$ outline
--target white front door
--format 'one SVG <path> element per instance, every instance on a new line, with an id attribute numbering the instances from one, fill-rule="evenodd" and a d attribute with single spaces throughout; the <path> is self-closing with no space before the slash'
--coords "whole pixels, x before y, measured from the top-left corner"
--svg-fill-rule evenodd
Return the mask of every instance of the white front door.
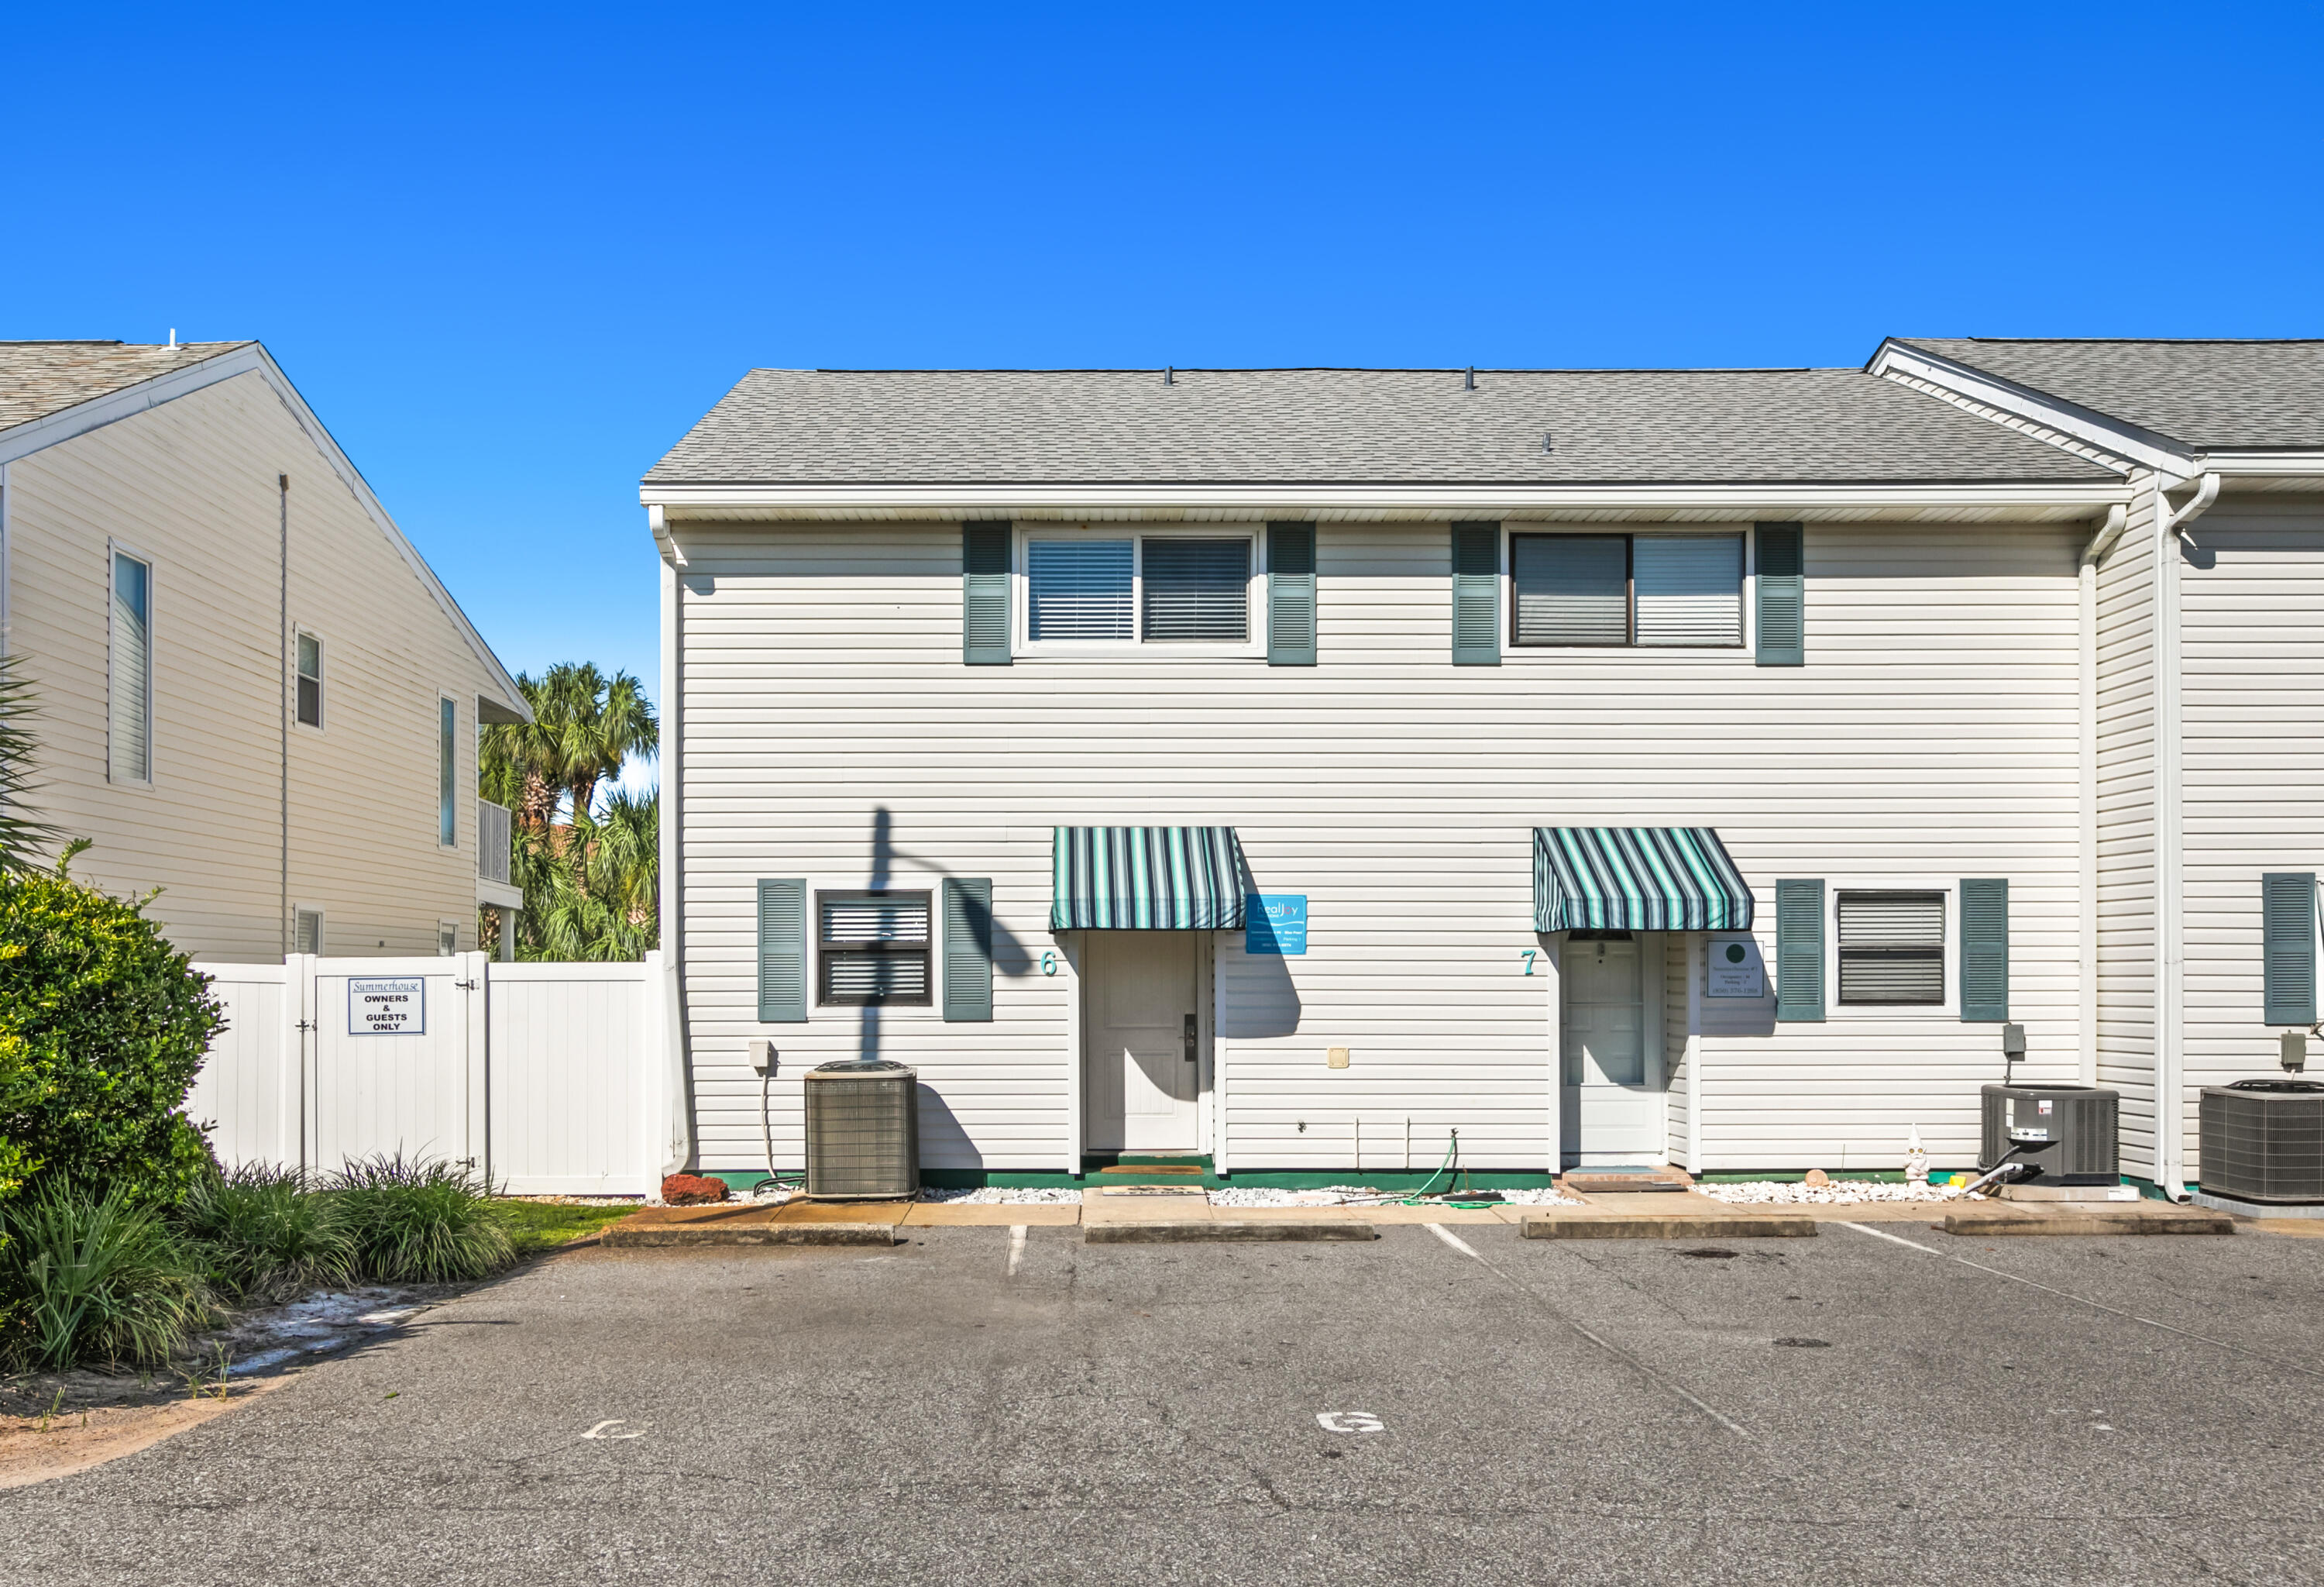
<path id="1" fill-rule="evenodd" d="M 1650 1050 L 1640 942 L 1635 936 L 1613 939 L 1568 939 L 1561 955 L 1561 978 L 1563 992 L 1564 1112 L 1568 1151 L 1578 1151 L 1581 1166 L 1603 1166 L 1659 1162 L 1665 1155 L 1665 1102 L 1659 1054 Z"/>
<path id="2" fill-rule="evenodd" d="M 1088 1150 L 1102 1152 L 1194 1151 L 1198 1149 L 1196 1101 L 1198 1083 L 1198 942 L 1193 932 L 1098 930 L 1088 932 L 1084 955 L 1086 1047 L 1086 1131 Z"/>

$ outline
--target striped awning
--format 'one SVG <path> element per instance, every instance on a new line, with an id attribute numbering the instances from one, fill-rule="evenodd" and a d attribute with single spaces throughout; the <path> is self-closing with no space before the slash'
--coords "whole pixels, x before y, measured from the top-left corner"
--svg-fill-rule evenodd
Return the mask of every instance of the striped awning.
<path id="1" fill-rule="evenodd" d="M 1245 925 L 1242 853 L 1233 827 L 1074 827 L 1054 828 L 1052 929 L 1241 929 Z"/>
<path id="2" fill-rule="evenodd" d="M 1574 929 L 1651 930 L 1741 930 L 1752 926 L 1754 897 L 1712 828 L 1542 827 L 1535 829 L 1536 928 L 1545 932 Z"/>

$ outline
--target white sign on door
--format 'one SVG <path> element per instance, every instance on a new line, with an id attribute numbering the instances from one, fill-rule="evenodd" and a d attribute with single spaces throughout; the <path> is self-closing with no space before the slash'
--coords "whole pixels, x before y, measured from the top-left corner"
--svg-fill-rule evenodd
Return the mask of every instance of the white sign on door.
<path id="1" fill-rule="evenodd" d="M 1763 957 L 1757 939 L 1749 936 L 1713 937 L 1709 940 L 1709 967 L 1705 994 L 1711 998 L 1761 999 L 1766 995 Z"/>
<path id="2" fill-rule="evenodd" d="M 349 1035 L 418 1035 L 425 1033 L 424 977 L 349 977 L 347 983 Z"/>

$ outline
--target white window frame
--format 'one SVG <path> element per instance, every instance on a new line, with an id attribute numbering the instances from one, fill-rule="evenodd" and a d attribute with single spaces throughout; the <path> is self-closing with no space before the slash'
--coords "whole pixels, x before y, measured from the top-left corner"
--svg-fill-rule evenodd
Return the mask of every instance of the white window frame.
<path id="1" fill-rule="evenodd" d="M 319 906 L 312 906 L 294 901 L 291 908 L 290 935 L 293 953 L 297 953 L 297 929 L 299 916 L 310 914 L 316 921 L 316 937 L 315 956 L 321 957 L 327 954 L 327 918 L 326 910 Z"/>
<path id="2" fill-rule="evenodd" d="M 324 734 L 327 727 L 329 711 L 328 696 L 328 647 L 315 628 L 293 623 L 290 668 L 292 686 L 291 721 L 293 727 L 311 734 Z M 301 675 L 299 669 L 298 645 L 301 638 L 312 641 L 316 647 L 318 668 L 316 677 L 318 687 L 318 721 L 310 724 L 300 720 L 298 711 L 298 687 Z"/>
<path id="3" fill-rule="evenodd" d="M 440 761 L 436 789 L 439 801 L 434 822 L 436 845 L 441 850 L 456 852 L 459 849 L 461 770 L 460 765 L 458 696 L 439 689 L 437 709 L 431 726 Z M 451 770 L 449 795 L 444 791 L 444 758 L 448 748 Z M 450 842 L 445 841 L 443 833 L 445 812 L 444 802 L 448 798 L 451 834 Z M 452 707 L 451 731 L 447 736 L 443 731 L 442 712 L 446 704 Z"/>
<path id="4" fill-rule="evenodd" d="M 883 1029 L 899 1024 L 945 1024 L 943 983 L 945 945 L 943 899 L 944 881 L 951 872 L 899 867 L 891 872 L 884 890 L 890 893 L 927 891 L 930 896 L 929 942 L 929 1000 L 925 1003 L 825 1003 L 818 1001 L 822 984 L 820 898 L 825 895 L 859 895 L 874 890 L 862 874 L 807 874 L 809 969 L 807 989 L 808 1026 L 844 1030 L 846 1042 L 853 1044 L 866 1007 L 875 1009 Z M 1000 955 L 996 934 L 994 965 L 996 978 L 1009 971 Z"/>
<path id="5" fill-rule="evenodd" d="M 1268 652 L 1265 524 L 1227 522 L 1152 526 L 1130 524 L 1018 524 L 1013 534 L 1010 614 L 1013 657 L 1135 657 L 1142 659 L 1265 660 Z M 1247 638 L 1240 641 L 1148 641 L 1144 640 L 1144 546 L 1149 539 L 1227 540 L 1245 538 L 1251 545 L 1250 572 L 1246 589 Z M 1141 636 L 1128 641 L 1032 641 L 1029 636 L 1028 546 L 1035 541 L 1098 541 L 1127 539 L 1133 543 L 1131 607 L 1133 624 Z"/>
<path id="6" fill-rule="evenodd" d="M 1939 1020 L 1959 1022 L 1960 992 L 1959 880 L 1914 874 L 1835 877 L 1826 874 L 1824 904 L 1825 978 L 1825 1021 L 1856 1020 Z M 1942 955 L 1945 998 L 1942 1003 L 1843 1004 L 1840 998 L 1839 897 L 1841 892 L 1911 892 L 1941 894 L 1944 912 Z M 1775 946 L 1770 941 L 1765 949 L 1773 966 Z"/>
<path id="7" fill-rule="evenodd" d="M 126 541 L 107 538 L 105 573 L 106 631 L 106 771 L 107 783 L 116 787 L 149 790 L 155 786 L 158 757 L 155 741 L 155 681 L 158 671 L 158 569 L 155 558 Z M 141 780 L 116 773 L 112 729 L 120 637 L 115 618 L 118 558 L 124 557 L 137 562 L 146 569 L 146 644 L 144 692 L 142 703 L 146 754 L 146 775 Z"/>
<path id="8" fill-rule="evenodd" d="M 1618 522 L 1508 521 L 1502 523 L 1496 634 L 1504 665 L 1569 665 L 1608 658 L 1655 658 L 1721 660 L 1732 665 L 1756 666 L 1757 642 L 1756 628 L 1756 523 L 1748 522 Z M 1740 588 L 1742 642 L 1738 645 L 1642 645 L 1632 641 L 1618 645 L 1518 645 L 1513 636 L 1515 608 L 1513 535 L 1563 534 L 1589 536 L 1685 535 L 1738 535 L 1743 537 Z"/>
<path id="9" fill-rule="evenodd" d="M 462 924 L 456 919 L 439 918 L 438 925 L 438 956 L 454 956 L 461 951 L 458 945 Z M 447 933 L 452 941 L 447 948 L 443 942 Z"/>

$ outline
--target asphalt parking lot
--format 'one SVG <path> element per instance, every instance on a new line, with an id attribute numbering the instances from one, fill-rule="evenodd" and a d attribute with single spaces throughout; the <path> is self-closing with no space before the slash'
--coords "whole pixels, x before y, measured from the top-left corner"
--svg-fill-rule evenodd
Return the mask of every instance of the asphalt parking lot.
<path id="1" fill-rule="evenodd" d="M 2304 1582 L 2324 1578 L 2317 1479 L 2324 1381 L 2324 1242 L 2269 1237 L 1969 1241 L 1892 1223 L 1882 1236 L 1835 1225 L 1812 1241 L 1526 1242 L 1503 1227 L 1388 1227 L 1374 1244 L 1085 1246 L 1073 1229 L 931 1228 L 887 1255 L 844 1250 L 568 1252 L 425 1315 L 415 1326 L 134 1457 L 0 1497 L 0 1580 L 31 1582 Z"/>

